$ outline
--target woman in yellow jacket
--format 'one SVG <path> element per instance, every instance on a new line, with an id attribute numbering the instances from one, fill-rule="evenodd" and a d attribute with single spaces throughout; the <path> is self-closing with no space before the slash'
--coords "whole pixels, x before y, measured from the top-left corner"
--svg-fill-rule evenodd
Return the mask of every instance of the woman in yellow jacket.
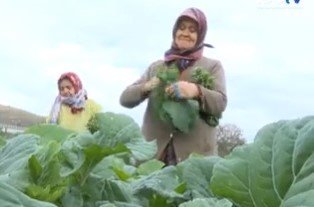
<path id="1" fill-rule="evenodd" d="M 59 93 L 55 100 L 50 113 L 48 120 L 49 123 L 56 124 L 61 125 L 59 126 L 78 132 L 88 131 L 86 126 L 90 118 L 96 113 L 101 112 L 101 106 L 94 101 L 90 99 L 88 99 L 86 90 L 83 88 L 82 83 L 78 75 L 72 72 L 68 72 L 63 74 L 62 74 L 58 80 L 58 85 Z"/>

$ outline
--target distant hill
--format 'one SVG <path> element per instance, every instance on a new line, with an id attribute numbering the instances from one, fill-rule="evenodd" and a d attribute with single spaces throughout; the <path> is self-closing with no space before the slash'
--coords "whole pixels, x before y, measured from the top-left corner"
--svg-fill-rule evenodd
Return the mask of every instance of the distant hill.
<path id="1" fill-rule="evenodd" d="M 0 103 L 0 124 L 17 125 L 15 126 L 25 127 L 36 124 L 45 122 L 45 117 L 34 114 L 21 109 L 9 106 L 1 105 Z"/>

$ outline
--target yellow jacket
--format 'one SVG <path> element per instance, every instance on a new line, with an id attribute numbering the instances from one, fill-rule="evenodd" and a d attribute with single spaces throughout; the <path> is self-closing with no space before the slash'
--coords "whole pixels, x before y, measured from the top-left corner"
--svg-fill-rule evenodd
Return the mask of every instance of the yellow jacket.
<path id="1" fill-rule="evenodd" d="M 87 127 L 86 126 L 90 118 L 96 113 L 101 112 L 101 106 L 94 101 L 90 99 L 87 99 L 84 110 L 75 114 L 72 113 L 70 107 L 66 105 L 62 104 L 61 107 L 59 116 L 58 121 L 58 125 L 67 129 L 69 129 L 78 132 L 82 132 L 87 131 Z"/>

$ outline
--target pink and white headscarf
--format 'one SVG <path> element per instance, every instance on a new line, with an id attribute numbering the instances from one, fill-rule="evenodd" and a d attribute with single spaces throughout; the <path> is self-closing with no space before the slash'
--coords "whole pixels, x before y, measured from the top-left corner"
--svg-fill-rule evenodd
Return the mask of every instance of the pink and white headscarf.
<path id="1" fill-rule="evenodd" d="M 204 42 L 207 31 L 207 22 L 205 14 L 199 9 L 197 8 L 192 7 L 187 9 L 180 14 L 180 15 L 177 19 L 173 27 L 172 34 L 173 41 L 172 42 L 171 48 L 165 52 L 164 58 L 165 62 L 168 62 L 177 61 L 178 66 L 180 70 L 185 69 L 189 66 L 195 61 L 203 56 L 203 47 L 213 47 L 212 45 L 205 43 Z M 197 24 L 197 28 L 198 38 L 195 47 L 191 49 L 183 51 L 180 50 L 175 43 L 175 35 L 180 23 L 183 18 L 188 18 L 194 20 Z"/>
<path id="2" fill-rule="evenodd" d="M 75 95 L 74 96 L 66 97 L 60 95 L 60 91 L 59 89 L 59 94 L 56 98 L 51 110 L 49 123 L 52 123 L 57 124 L 60 112 L 61 107 L 62 103 L 67 105 L 71 108 L 71 112 L 74 114 L 79 112 L 83 110 L 84 109 L 87 98 L 87 93 L 85 89 L 83 89 L 82 83 L 78 75 L 72 72 L 69 72 L 62 74 L 58 80 L 58 89 L 62 80 L 67 79 L 71 82 L 73 86 L 75 91 Z"/>

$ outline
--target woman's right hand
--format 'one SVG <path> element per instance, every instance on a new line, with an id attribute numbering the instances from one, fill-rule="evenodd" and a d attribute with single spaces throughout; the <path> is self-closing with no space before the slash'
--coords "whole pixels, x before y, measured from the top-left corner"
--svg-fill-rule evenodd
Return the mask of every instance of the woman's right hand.
<path id="1" fill-rule="evenodd" d="M 160 79 L 156 77 L 153 77 L 143 85 L 142 91 L 145 93 L 149 92 L 158 86 L 160 82 Z"/>

